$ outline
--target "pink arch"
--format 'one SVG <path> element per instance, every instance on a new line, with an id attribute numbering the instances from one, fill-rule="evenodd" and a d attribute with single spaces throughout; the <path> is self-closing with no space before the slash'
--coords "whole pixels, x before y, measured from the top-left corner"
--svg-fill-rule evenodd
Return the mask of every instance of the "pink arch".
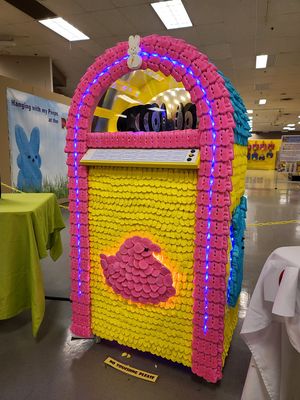
<path id="1" fill-rule="evenodd" d="M 129 71 L 126 58 L 128 45 L 126 41 L 108 50 L 93 63 L 82 78 L 75 91 L 70 108 L 67 126 L 67 143 L 66 147 L 69 181 L 71 236 L 72 303 L 73 313 L 71 330 L 75 335 L 86 336 L 92 335 L 91 328 L 89 276 L 88 207 L 87 188 L 88 168 L 78 164 L 88 147 L 188 147 L 199 147 L 201 152 L 201 162 L 198 174 L 196 222 L 195 230 L 196 234 L 194 260 L 194 322 L 192 349 L 192 372 L 214 383 L 222 377 L 222 360 L 224 333 L 224 321 L 226 298 L 226 271 L 230 213 L 230 200 L 234 134 L 233 130 L 235 126 L 230 96 L 223 79 L 217 72 L 216 67 L 194 47 L 178 39 L 153 35 L 142 39 L 141 44 L 143 61 L 141 69 L 161 70 L 166 76 L 171 75 L 190 92 L 192 101 L 196 104 L 198 117 L 200 122 L 197 130 L 156 133 L 147 132 L 131 133 L 120 132 L 113 135 L 105 133 L 90 133 L 93 112 L 102 94 L 111 84 Z"/>

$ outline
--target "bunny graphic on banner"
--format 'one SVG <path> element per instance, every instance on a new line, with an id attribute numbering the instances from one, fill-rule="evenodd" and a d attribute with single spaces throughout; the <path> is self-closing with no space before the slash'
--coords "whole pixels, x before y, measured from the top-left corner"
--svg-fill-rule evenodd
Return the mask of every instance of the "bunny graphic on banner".
<path id="1" fill-rule="evenodd" d="M 58 197 L 67 197 L 67 179 L 66 156 L 64 151 L 66 132 L 66 122 L 68 111 L 68 106 L 27 93 L 13 89 L 7 88 L 8 127 L 9 131 L 11 174 L 11 181 L 12 185 L 22 191 L 35 192 L 52 192 L 56 193 Z"/>
<path id="2" fill-rule="evenodd" d="M 42 174 L 40 170 L 41 164 L 41 158 L 39 154 L 40 140 L 40 133 L 39 129 L 35 127 L 32 131 L 30 137 L 29 141 L 24 130 L 20 125 L 16 125 L 15 130 L 15 136 L 17 145 L 19 150 L 19 154 L 17 158 L 17 163 L 19 170 L 17 184 L 18 189 L 25 191 L 41 191 L 42 185 Z"/>

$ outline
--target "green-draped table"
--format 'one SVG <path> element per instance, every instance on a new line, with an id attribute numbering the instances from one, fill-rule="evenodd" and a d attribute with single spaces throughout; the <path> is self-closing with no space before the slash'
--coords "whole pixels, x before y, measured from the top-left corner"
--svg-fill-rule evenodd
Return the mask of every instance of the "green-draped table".
<path id="1" fill-rule="evenodd" d="M 48 255 L 48 249 L 53 260 L 58 259 L 62 252 L 60 232 L 65 226 L 54 194 L 39 193 L 3 194 L 0 200 L 0 320 L 12 317 L 31 307 L 33 336 L 36 336 L 44 315 L 45 307 L 45 301 L 43 281 L 40 263 L 40 259 Z"/>

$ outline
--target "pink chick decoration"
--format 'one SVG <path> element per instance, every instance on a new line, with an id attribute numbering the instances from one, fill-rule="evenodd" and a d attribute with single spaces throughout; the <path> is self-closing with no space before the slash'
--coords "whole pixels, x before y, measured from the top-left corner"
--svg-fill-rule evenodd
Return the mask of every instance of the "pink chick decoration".
<path id="1" fill-rule="evenodd" d="M 146 238 L 135 236 L 126 240 L 117 252 L 115 256 L 107 256 L 101 253 L 100 258 L 106 282 L 114 291 L 125 299 L 129 299 L 135 302 L 147 304 L 156 304 L 167 301 L 170 297 L 174 296 L 176 292 L 173 286 L 173 281 L 171 273 L 153 254 L 161 251 L 160 247 Z"/>

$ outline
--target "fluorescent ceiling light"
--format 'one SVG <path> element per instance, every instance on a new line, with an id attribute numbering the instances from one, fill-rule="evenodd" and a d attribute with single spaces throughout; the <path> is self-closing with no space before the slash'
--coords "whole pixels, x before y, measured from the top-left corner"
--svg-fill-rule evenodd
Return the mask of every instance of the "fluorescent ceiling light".
<path id="1" fill-rule="evenodd" d="M 126 95 L 122 94 L 123 95 L 117 95 L 118 98 L 123 100 L 129 103 L 134 104 L 138 103 L 141 104 L 138 100 L 133 99 L 130 97 Z"/>
<path id="2" fill-rule="evenodd" d="M 297 128 L 293 127 L 294 128 L 290 127 L 289 130 L 292 131 L 290 130 L 295 130 Z"/>
<path id="3" fill-rule="evenodd" d="M 248 115 L 249 114 L 252 114 L 254 112 L 252 111 L 254 110 L 251 109 L 247 110 Z"/>
<path id="4" fill-rule="evenodd" d="M 283 130 L 290 130 L 290 128 L 286 126 L 287 127 L 283 127 Z"/>
<path id="5" fill-rule="evenodd" d="M 267 65 L 268 55 L 260 55 L 256 56 L 256 69 L 266 68 Z"/>
<path id="6" fill-rule="evenodd" d="M 265 99 L 260 99 L 259 101 L 259 105 L 263 105 L 266 104 L 267 100 Z"/>
<path id="7" fill-rule="evenodd" d="M 295 126 L 294 122 L 293 124 L 291 123 L 289 124 L 286 125 L 290 127 L 291 127 Z"/>
<path id="8" fill-rule="evenodd" d="M 151 5 L 167 29 L 174 29 L 192 26 L 192 23 L 183 4 L 181 0 L 171 0 L 169 1 L 163 1 L 159 2 L 151 3 Z"/>
<path id="9" fill-rule="evenodd" d="M 89 40 L 87 39 L 91 39 L 72 25 L 60 17 L 48 19 L 43 20 L 39 20 L 40 23 L 62 36 L 66 39 L 70 41 Z"/>

